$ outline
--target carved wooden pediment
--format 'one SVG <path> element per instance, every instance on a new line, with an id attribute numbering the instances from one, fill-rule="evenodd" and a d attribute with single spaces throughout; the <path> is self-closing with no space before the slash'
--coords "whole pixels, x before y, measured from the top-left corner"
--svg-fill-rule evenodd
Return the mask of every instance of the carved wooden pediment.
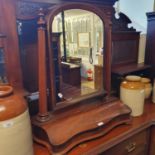
<path id="1" fill-rule="evenodd" d="M 128 24 L 132 23 L 132 22 L 125 14 L 121 13 L 119 13 L 119 17 L 117 20 L 114 15 L 113 17 L 112 20 L 113 25 L 112 26 L 112 31 L 136 31 L 136 29 L 132 28 L 134 27 L 128 28 Z"/>
<path id="2" fill-rule="evenodd" d="M 97 4 L 108 5 L 114 5 L 115 2 L 119 0 L 71 0 L 73 1 L 65 0 L 22 0 L 20 1 L 24 1 L 27 2 L 25 1 L 30 2 L 41 2 L 55 4 L 67 2 L 76 2 L 91 3 Z"/>
<path id="3" fill-rule="evenodd" d="M 107 6 L 104 8 L 104 12 L 108 12 L 106 11 L 110 9 L 108 8 L 106 10 L 106 7 L 111 7 L 117 0 L 72 0 L 71 2 L 67 0 L 19 0 L 21 1 L 17 1 L 16 10 L 16 15 L 18 19 L 31 19 L 36 18 L 38 14 L 38 10 L 41 8 L 45 9 L 43 10 L 48 10 L 52 5 L 64 3 L 72 3 L 76 2 L 75 3 L 79 2 L 83 3 L 87 3 L 91 4 L 91 3 L 100 5 L 105 6 Z"/>

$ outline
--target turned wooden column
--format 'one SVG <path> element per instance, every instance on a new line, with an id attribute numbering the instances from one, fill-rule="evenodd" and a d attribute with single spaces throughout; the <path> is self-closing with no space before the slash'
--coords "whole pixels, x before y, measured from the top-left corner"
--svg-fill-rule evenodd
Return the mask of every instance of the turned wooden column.
<path id="1" fill-rule="evenodd" d="M 46 31 L 45 26 L 46 28 L 46 23 L 44 18 L 44 14 L 42 9 L 40 9 L 38 24 L 38 56 L 39 72 L 39 111 L 38 115 L 37 120 L 41 122 L 48 121 L 50 118 L 50 114 L 49 116 L 47 105 L 48 105 L 47 100 L 47 82 L 46 59 L 46 40 L 45 35 Z"/>

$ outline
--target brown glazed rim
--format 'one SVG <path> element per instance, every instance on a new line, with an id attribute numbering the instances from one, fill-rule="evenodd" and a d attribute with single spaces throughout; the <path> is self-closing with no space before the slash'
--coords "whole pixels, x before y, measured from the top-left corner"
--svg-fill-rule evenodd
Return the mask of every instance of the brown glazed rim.
<path id="1" fill-rule="evenodd" d="M 7 120 L 14 118 L 20 115 L 21 114 L 26 111 L 27 107 L 25 99 L 20 95 L 16 94 L 18 95 L 14 95 L 14 94 L 7 97 L 1 98 L 0 99 L 0 121 L 4 121 Z"/>
<path id="2" fill-rule="evenodd" d="M 143 83 L 139 82 L 129 82 L 125 81 L 121 83 L 121 87 L 125 88 L 126 89 L 139 90 L 146 88 L 145 87 L 145 85 Z"/>
<path id="3" fill-rule="evenodd" d="M 131 76 L 126 76 L 125 80 L 126 78 L 126 80 L 121 83 L 121 87 L 127 89 L 135 90 L 144 89 L 145 87 L 144 83 L 141 82 L 141 77 L 140 76 L 130 75 Z"/>
<path id="4" fill-rule="evenodd" d="M 13 93 L 13 87 L 12 86 L 4 85 L 0 85 L 0 97 L 5 97 Z"/>

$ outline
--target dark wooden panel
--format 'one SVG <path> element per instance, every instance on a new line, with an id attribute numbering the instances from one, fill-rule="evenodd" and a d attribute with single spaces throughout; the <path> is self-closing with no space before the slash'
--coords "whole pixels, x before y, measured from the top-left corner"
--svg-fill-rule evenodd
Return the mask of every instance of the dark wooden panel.
<path id="1" fill-rule="evenodd" d="M 72 68 L 69 67 L 71 66 L 64 64 L 61 65 L 62 69 L 61 67 L 62 71 L 62 78 L 63 82 L 69 84 L 73 86 L 80 86 L 81 84 L 81 77 L 80 70 L 80 66 L 77 65 L 76 67 Z"/>
<path id="2" fill-rule="evenodd" d="M 9 72 L 8 71 L 9 69 L 8 62 L 9 64 L 8 59 L 6 44 L 6 37 L 4 35 L 0 34 L 0 83 L 6 83 L 10 82 L 9 76 Z"/>
<path id="3" fill-rule="evenodd" d="M 95 89 L 99 90 L 97 89 L 102 90 L 103 88 L 103 66 L 95 65 L 94 66 L 94 75 Z"/>
<path id="4" fill-rule="evenodd" d="M 118 0 L 101 0 L 103 1 L 99 0 L 73 0 L 70 2 L 83 2 L 88 3 L 103 4 L 108 5 L 112 5 Z M 56 4 L 59 3 L 68 2 L 68 0 L 51 0 L 53 1 L 49 0 L 44 0 L 44 2 L 48 3 L 52 3 Z M 43 0 L 24 0 L 22 1 L 36 2 L 43 2 Z"/>
<path id="5" fill-rule="evenodd" d="M 22 68 L 23 78 L 24 87 L 27 91 L 31 92 L 38 91 L 38 55 L 37 38 L 37 21 L 36 19 L 33 19 L 29 20 L 18 20 L 18 26 L 20 26 L 20 31 L 18 34 L 19 39 L 20 55 Z"/>
<path id="6" fill-rule="evenodd" d="M 150 142 L 149 155 L 155 155 L 155 126 L 152 126 L 151 129 L 150 138 Z"/>
<path id="7" fill-rule="evenodd" d="M 150 65 L 146 65 L 143 63 L 138 63 L 140 64 L 134 63 L 132 64 L 130 64 L 118 67 L 113 67 L 112 69 L 112 73 L 119 74 L 117 75 L 123 76 L 128 74 L 132 74 L 134 72 L 138 72 L 138 71 L 143 73 L 145 70 L 149 70 L 148 71 L 152 68 L 151 67 Z"/>
<path id="8" fill-rule="evenodd" d="M 139 32 L 117 32 L 112 34 L 112 66 L 128 64 L 129 63 L 137 63 L 138 57 L 139 40 Z"/>
<path id="9" fill-rule="evenodd" d="M 155 13 L 148 13 L 147 15 L 148 21 L 147 30 L 147 34 L 146 49 L 145 62 L 146 64 L 150 64 L 152 67 L 152 76 L 154 79 L 155 75 Z"/>
<path id="10" fill-rule="evenodd" d="M 0 32 L 3 32 L 6 36 L 6 41 L 7 49 L 6 54 L 8 58 L 8 70 L 10 82 L 11 85 L 15 87 L 22 87 L 22 76 L 20 62 L 19 53 L 18 38 L 17 33 L 16 18 L 15 1 L 10 0 L 4 1 L 6 0 L 1 0 L 0 3 L 0 20 L 1 18 L 0 25 Z"/>
<path id="11" fill-rule="evenodd" d="M 38 59 L 37 44 L 28 44 L 23 47 L 24 51 L 23 55 L 22 55 L 23 57 L 21 58 L 22 60 L 23 78 L 24 86 L 28 91 L 33 92 L 38 91 Z"/>

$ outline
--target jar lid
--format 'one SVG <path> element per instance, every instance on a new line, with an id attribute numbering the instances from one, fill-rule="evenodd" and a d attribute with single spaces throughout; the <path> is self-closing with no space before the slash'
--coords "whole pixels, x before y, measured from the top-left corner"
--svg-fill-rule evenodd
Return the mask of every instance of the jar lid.
<path id="1" fill-rule="evenodd" d="M 11 95 L 13 92 L 13 87 L 8 85 L 0 85 L 0 97 L 5 97 Z"/>
<path id="2" fill-rule="evenodd" d="M 141 77 L 139 76 L 133 75 L 129 75 L 125 77 L 126 80 L 131 81 L 136 81 L 134 82 L 139 81 L 141 80 Z"/>
<path id="3" fill-rule="evenodd" d="M 141 78 L 141 82 L 145 83 L 149 83 L 150 81 L 150 79 L 148 78 Z"/>

